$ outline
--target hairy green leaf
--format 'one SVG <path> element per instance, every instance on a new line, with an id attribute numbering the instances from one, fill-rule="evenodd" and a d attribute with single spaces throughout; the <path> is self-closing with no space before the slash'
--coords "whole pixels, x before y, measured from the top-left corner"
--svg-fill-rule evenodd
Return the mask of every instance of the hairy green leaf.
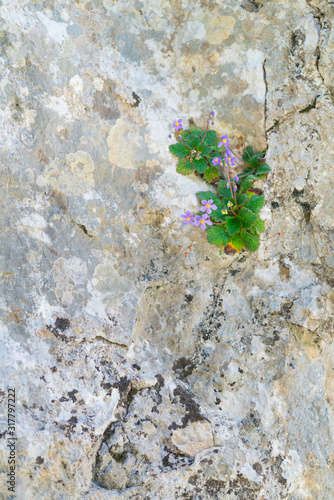
<path id="1" fill-rule="evenodd" d="M 241 234 L 236 234 L 231 238 L 230 245 L 238 252 L 240 252 L 240 250 L 245 248 L 245 243 L 240 235 Z"/>
<path id="2" fill-rule="evenodd" d="M 204 141 L 206 144 L 211 145 L 215 144 L 217 141 L 217 135 L 216 131 L 212 130 L 208 130 L 205 136 Z"/>
<path id="3" fill-rule="evenodd" d="M 193 134 L 189 134 L 185 139 L 185 141 L 188 147 L 192 149 L 195 148 L 200 144 L 200 138 L 192 135 Z"/>
<path id="4" fill-rule="evenodd" d="M 225 222 L 226 220 L 226 213 L 225 215 L 226 207 L 222 205 L 224 204 L 219 203 L 215 203 L 217 207 L 217 209 L 212 211 L 209 218 L 215 222 Z"/>
<path id="5" fill-rule="evenodd" d="M 264 203 L 264 198 L 263 194 L 262 196 L 255 195 L 250 198 L 250 199 L 245 205 L 245 207 L 253 211 L 254 212 L 259 213 L 263 207 Z"/>
<path id="6" fill-rule="evenodd" d="M 241 182 L 240 187 L 243 191 L 244 192 L 245 192 L 252 186 L 253 182 L 253 176 L 246 176 Z"/>
<path id="7" fill-rule="evenodd" d="M 253 226 L 256 222 L 258 218 L 257 214 L 251 211 L 250 209 L 244 207 L 240 210 L 239 215 L 241 218 L 242 223 L 245 228 L 249 228 Z"/>
<path id="8" fill-rule="evenodd" d="M 229 237 L 222 226 L 212 226 L 214 227 L 210 227 L 207 231 L 207 236 L 208 242 L 217 245 L 215 246 L 227 245 L 229 241 Z"/>
<path id="9" fill-rule="evenodd" d="M 183 143 L 179 142 L 178 143 L 170 145 L 169 148 L 170 152 L 176 156 L 180 157 L 180 158 L 188 155 L 189 153 L 189 148 L 186 147 Z"/>
<path id="10" fill-rule="evenodd" d="M 195 128 L 193 127 L 190 128 L 190 133 L 194 136 L 199 137 L 201 140 L 204 134 L 204 130 Z"/>
<path id="11" fill-rule="evenodd" d="M 255 224 L 253 228 L 259 234 L 264 232 L 265 230 L 265 224 L 263 220 L 259 218 Z"/>
<path id="12" fill-rule="evenodd" d="M 203 159 L 197 160 L 194 159 L 193 162 L 194 167 L 197 172 L 202 174 L 203 173 L 204 173 L 208 166 L 207 161 Z"/>
<path id="13" fill-rule="evenodd" d="M 231 191 L 230 189 L 226 187 L 227 183 L 225 180 L 221 180 L 219 183 L 218 188 L 218 192 L 221 197 L 231 199 L 232 196 Z"/>
<path id="14" fill-rule="evenodd" d="M 247 194 L 245 193 L 239 194 L 241 193 L 237 193 L 237 201 L 238 205 L 242 205 L 247 202 L 248 198 Z"/>
<path id="15" fill-rule="evenodd" d="M 257 175 L 264 174 L 265 174 L 271 171 L 271 169 L 267 164 L 263 164 L 257 169 L 256 173 Z"/>
<path id="16" fill-rule="evenodd" d="M 194 171 L 194 167 L 192 162 L 191 164 L 189 160 L 185 158 L 181 158 L 178 163 L 176 169 L 177 173 L 184 175 L 188 175 L 192 173 Z"/>
<path id="17" fill-rule="evenodd" d="M 243 230 L 241 230 L 241 236 L 245 243 L 247 248 L 252 252 L 254 252 L 259 249 L 260 244 L 259 237 L 257 236 L 252 235 L 248 233 Z"/>
<path id="18" fill-rule="evenodd" d="M 235 235 L 239 231 L 242 226 L 242 225 L 241 221 L 239 217 L 231 216 L 227 217 L 226 218 L 226 229 L 229 235 L 231 236 Z"/>
<path id="19" fill-rule="evenodd" d="M 220 173 L 218 169 L 214 167 L 208 166 L 204 174 L 204 179 L 208 182 L 210 182 L 215 179 L 218 178 Z"/>
<path id="20" fill-rule="evenodd" d="M 249 146 L 247 146 L 244 151 L 242 158 L 245 162 L 249 162 L 254 155 L 254 153 L 253 149 Z"/>
<path id="21" fill-rule="evenodd" d="M 199 151 L 205 156 L 209 155 L 211 152 L 211 147 L 207 145 L 204 142 L 202 143 L 203 142 L 199 143 L 197 147 L 195 148 Z"/>

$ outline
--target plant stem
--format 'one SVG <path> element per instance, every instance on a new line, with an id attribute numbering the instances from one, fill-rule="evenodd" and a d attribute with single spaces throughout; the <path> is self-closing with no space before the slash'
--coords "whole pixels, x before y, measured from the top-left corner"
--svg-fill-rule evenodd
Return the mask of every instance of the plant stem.
<path id="1" fill-rule="evenodd" d="M 209 127 L 209 123 L 208 121 L 204 136 L 203 137 L 201 143 L 204 141 L 205 137 Z"/>

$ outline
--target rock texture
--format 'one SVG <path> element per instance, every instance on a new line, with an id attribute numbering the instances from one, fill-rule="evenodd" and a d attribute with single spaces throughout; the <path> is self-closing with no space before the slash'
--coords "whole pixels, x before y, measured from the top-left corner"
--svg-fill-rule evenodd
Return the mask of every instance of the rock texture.
<path id="1" fill-rule="evenodd" d="M 12 498 L 7 491 L 6 398 L 8 386 L 17 390 L 17 498 L 71 500 L 129 499 L 326 500 L 334 497 L 333 462 L 334 361 L 333 326 L 334 293 L 333 144 L 334 138 L 333 33 L 334 5 L 328 0 L 225 0 L 176 1 L 104 0 L 3 0 L 0 7 L 1 29 L 0 141 L 2 194 L 1 269 L 1 480 L 2 498 Z M 199 237 L 189 258 L 181 257 L 177 248 L 192 231 L 180 224 L 180 214 L 197 207 L 196 192 L 207 186 L 197 178 L 177 175 L 175 160 L 168 151 L 170 126 L 177 117 L 203 124 L 212 108 L 217 113 L 216 129 L 235 138 L 242 134 L 247 144 L 267 149 L 267 162 L 273 171 L 263 183 L 267 203 L 262 213 L 270 233 L 284 232 L 284 236 L 267 239 L 256 254 L 222 255 Z"/>

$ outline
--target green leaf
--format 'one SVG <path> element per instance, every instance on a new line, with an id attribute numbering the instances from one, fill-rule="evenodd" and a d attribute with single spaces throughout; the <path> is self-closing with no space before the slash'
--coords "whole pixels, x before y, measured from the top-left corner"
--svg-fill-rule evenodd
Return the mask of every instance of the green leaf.
<path id="1" fill-rule="evenodd" d="M 204 141 L 207 144 L 212 145 L 216 143 L 217 141 L 217 135 L 216 131 L 212 130 L 208 130 L 205 136 Z"/>
<path id="2" fill-rule="evenodd" d="M 242 225 L 241 221 L 239 217 L 231 216 L 227 217 L 226 218 L 226 227 L 227 231 L 231 237 L 232 236 L 239 232 L 239 231 L 242 226 Z"/>
<path id="3" fill-rule="evenodd" d="M 245 248 L 245 243 L 240 235 L 241 234 L 237 234 L 233 236 L 230 242 L 230 245 L 238 252 L 240 252 L 240 250 Z"/>
<path id="4" fill-rule="evenodd" d="M 259 218 L 255 224 L 253 228 L 259 234 L 263 233 L 265 230 L 265 224 L 263 220 Z"/>
<path id="5" fill-rule="evenodd" d="M 247 202 L 248 198 L 247 194 L 245 193 L 239 194 L 241 193 L 237 193 L 237 201 L 238 205 L 242 205 Z"/>
<path id="6" fill-rule="evenodd" d="M 202 174 L 203 173 L 204 173 L 207 167 L 208 167 L 207 162 L 205 159 L 195 160 L 194 158 L 193 163 L 194 167 L 197 172 Z"/>
<path id="7" fill-rule="evenodd" d="M 190 130 L 191 134 L 196 137 L 199 137 L 200 139 L 201 140 L 204 134 L 204 130 L 191 127 Z"/>
<path id="8" fill-rule="evenodd" d="M 264 204 L 264 198 L 263 194 L 262 196 L 255 195 L 250 198 L 250 199 L 245 205 L 245 207 L 253 211 L 254 212 L 259 213 L 261 210 Z"/>
<path id="9" fill-rule="evenodd" d="M 205 200 L 209 201 L 208 200 L 212 199 L 214 204 L 218 206 L 220 203 L 219 197 L 214 193 L 211 191 L 203 191 L 201 192 L 197 192 L 196 194 L 200 201 Z"/>
<path id="10" fill-rule="evenodd" d="M 179 142 L 178 143 L 170 145 L 169 148 L 170 152 L 176 156 L 180 157 L 180 158 L 188 155 L 189 153 L 189 148 L 186 147 L 183 143 Z"/>
<path id="11" fill-rule="evenodd" d="M 246 178 L 241 181 L 240 187 L 242 188 L 243 192 L 247 191 L 252 185 L 253 184 L 253 180 L 252 176 L 247 176 Z"/>
<path id="12" fill-rule="evenodd" d="M 197 147 L 198 146 L 200 142 L 200 138 L 192 135 L 193 134 L 189 134 L 185 139 L 187 146 L 192 149 Z"/>
<path id="13" fill-rule="evenodd" d="M 242 158 L 245 162 L 249 162 L 252 157 L 254 156 L 254 153 L 253 149 L 249 146 L 247 146 L 244 151 Z"/>
<path id="14" fill-rule="evenodd" d="M 204 174 L 204 178 L 207 182 L 211 182 L 213 180 L 217 178 L 219 178 L 220 173 L 218 169 L 214 167 L 208 166 Z"/>
<path id="15" fill-rule="evenodd" d="M 229 241 L 229 237 L 222 226 L 212 226 L 214 227 L 210 227 L 207 231 L 207 236 L 208 242 L 217 245 L 215 246 L 227 245 Z"/>
<path id="16" fill-rule="evenodd" d="M 256 173 L 257 175 L 261 174 L 265 174 L 271 171 L 271 169 L 267 164 L 263 164 L 257 169 Z"/>
<path id="17" fill-rule="evenodd" d="M 221 213 L 226 211 L 226 207 L 225 207 L 220 203 L 215 203 L 217 207 L 217 209 L 212 211 L 209 218 L 215 222 L 225 222 L 226 220 L 226 214 Z"/>
<path id="18" fill-rule="evenodd" d="M 177 173 L 184 175 L 188 175 L 192 173 L 194 171 L 194 167 L 192 162 L 191 164 L 189 160 L 185 158 L 181 158 L 178 163 L 176 169 Z"/>
<path id="19" fill-rule="evenodd" d="M 231 193 L 230 189 L 226 187 L 227 183 L 225 180 L 221 180 L 219 183 L 218 188 L 218 192 L 221 197 L 231 199 L 232 196 Z"/>
<path id="20" fill-rule="evenodd" d="M 210 154 L 211 152 L 211 147 L 206 145 L 204 142 L 203 143 L 199 143 L 197 147 L 196 146 L 197 151 L 199 151 L 205 155 L 205 156 Z"/>
<path id="21" fill-rule="evenodd" d="M 259 249 L 260 244 L 259 237 L 257 236 L 251 235 L 243 230 L 241 230 L 241 236 L 245 243 L 247 248 L 252 252 L 254 252 Z"/>
<path id="22" fill-rule="evenodd" d="M 256 170 L 259 166 L 259 158 L 256 156 L 254 156 L 251 160 L 251 165 L 254 170 Z"/>
<path id="23" fill-rule="evenodd" d="M 258 219 L 258 215 L 247 208 L 244 207 L 240 210 L 239 215 L 241 218 L 242 223 L 245 228 L 249 228 L 253 226 L 256 222 Z"/>

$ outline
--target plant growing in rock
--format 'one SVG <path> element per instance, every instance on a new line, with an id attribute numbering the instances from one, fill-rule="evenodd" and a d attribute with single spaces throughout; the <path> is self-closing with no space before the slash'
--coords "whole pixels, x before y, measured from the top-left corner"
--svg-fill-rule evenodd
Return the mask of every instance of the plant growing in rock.
<path id="1" fill-rule="evenodd" d="M 214 187 L 215 191 L 203 191 L 196 193 L 202 205 L 199 212 L 193 215 L 188 211 L 182 216 L 184 223 L 196 226 L 201 230 L 206 231 L 208 242 L 219 247 L 225 247 L 225 252 L 232 251 L 240 252 L 244 248 L 254 253 L 260 246 L 259 235 L 265 231 L 265 224 L 259 215 L 264 203 L 264 197 L 261 190 L 252 186 L 257 179 L 265 177 L 267 173 L 271 171 L 270 167 L 264 163 L 264 152 L 255 152 L 250 146 L 246 147 L 241 136 L 237 145 L 238 154 L 231 149 L 229 139 L 227 135 L 218 136 L 215 130 L 209 130 L 210 122 L 215 113 L 211 112 L 206 128 L 202 129 L 192 126 L 188 129 L 183 128 L 182 120 L 175 121 L 173 125 L 175 138 L 177 142 L 169 147 L 170 151 L 178 158 L 177 172 L 184 175 L 194 173 L 202 178 Z M 238 170 L 237 174 L 232 174 L 232 170 Z"/>

